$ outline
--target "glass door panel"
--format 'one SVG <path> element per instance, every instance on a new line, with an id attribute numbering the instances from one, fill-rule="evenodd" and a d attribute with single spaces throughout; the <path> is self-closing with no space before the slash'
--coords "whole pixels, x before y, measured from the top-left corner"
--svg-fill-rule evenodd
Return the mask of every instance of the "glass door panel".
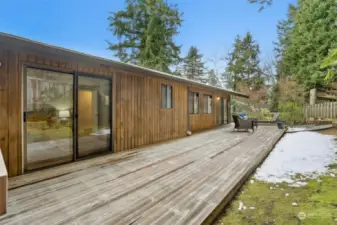
<path id="1" fill-rule="evenodd" d="M 227 124 L 228 122 L 228 118 L 227 103 L 227 99 L 225 98 L 223 98 L 223 103 L 224 101 L 223 106 L 223 113 L 224 111 L 223 118 L 224 124 Z"/>
<path id="2" fill-rule="evenodd" d="M 73 134 L 72 130 L 73 124 L 72 116 L 73 112 L 73 75 L 69 74 L 53 72 L 51 71 L 27 68 L 25 79 L 25 87 L 26 91 L 24 109 L 25 107 L 25 142 L 26 146 L 25 151 L 25 169 L 30 170 L 62 163 L 72 161 L 73 157 Z"/>
<path id="3" fill-rule="evenodd" d="M 77 110 L 78 118 L 77 116 L 78 150 L 78 157 L 84 157 L 93 154 L 105 152 L 109 151 L 111 148 L 111 105 L 110 101 L 111 95 L 111 82 L 110 80 L 91 77 L 83 76 L 78 76 L 77 106 Z"/>
<path id="4" fill-rule="evenodd" d="M 227 109 L 227 99 L 225 98 L 221 98 L 221 114 L 220 112 L 221 118 L 221 124 L 227 124 L 228 122 L 228 118 L 227 114 L 228 116 Z"/>

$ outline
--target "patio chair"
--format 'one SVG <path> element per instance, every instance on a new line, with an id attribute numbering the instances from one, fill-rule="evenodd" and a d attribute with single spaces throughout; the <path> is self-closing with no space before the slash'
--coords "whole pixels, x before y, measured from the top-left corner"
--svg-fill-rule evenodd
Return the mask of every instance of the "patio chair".
<path id="1" fill-rule="evenodd" d="M 254 127 L 257 126 L 256 121 L 256 119 L 244 119 L 239 116 L 240 115 L 234 114 L 232 115 L 235 125 L 233 130 L 235 131 L 244 130 L 248 131 L 250 128 L 253 132 L 255 131 Z"/>

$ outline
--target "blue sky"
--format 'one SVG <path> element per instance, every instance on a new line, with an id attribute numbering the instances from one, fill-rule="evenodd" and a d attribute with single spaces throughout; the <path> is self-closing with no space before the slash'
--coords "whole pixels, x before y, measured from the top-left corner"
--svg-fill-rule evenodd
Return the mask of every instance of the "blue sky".
<path id="1" fill-rule="evenodd" d="M 123 9 L 125 5 L 124 0 L 7 0 L 1 2 L 0 31 L 67 48 L 107 58 L 113 58 L 113 52 L 106 50 L 107 46 L 106 39 L 112 42 L 116 40 L 107 28 L 109 12 Z M 288 4 L 296 0 L 275 0 L 273 6 L 259 13 L 257 5 L 251 5 L 245 0 L 168 0 L 169 3 L 177 4 L 180 11 L 184 13 L 183 17 L 184 21 L 176 40 L 177 44 L 182 45 L 182 52 L 184 56 L 191 45 L 197 46 L 204 55 L 205 60 L 214 57 L 220 57 L 230 50 L 236 35 L 243 35 L 249 30 L 260 45 L 262 53 L 261 60 L 267 59 L 269 55 L 273 54 L 273 43 L 276 39 L 276 25 L 278 20 L 285 18 Z"/>

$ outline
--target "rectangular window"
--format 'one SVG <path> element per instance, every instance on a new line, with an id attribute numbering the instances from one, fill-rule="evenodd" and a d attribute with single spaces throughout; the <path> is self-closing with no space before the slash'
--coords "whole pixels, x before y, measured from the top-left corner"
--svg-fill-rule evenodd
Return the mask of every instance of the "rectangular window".
<path id="1" fill-rule="evenodd" d="M 189 92 L 189 113 L 192 114 L 198 114 L 199 112 L 199 93 L 191 92 Z"/>
<path id="2" fill-rule="evenodd" d="M 163 85 L 162 83 L 161 88 L 161 93 L 162 97 L 161 108 L 172 108 L 172 86 L 168 85 Z"/>
<path id="3" fill-rule="evenodd" d="M 206 95 L 204 95 L 203 98 L 203 103 L 204 113 L 207 114 L 211 114 L 212 112 L 212 96 Z"/>

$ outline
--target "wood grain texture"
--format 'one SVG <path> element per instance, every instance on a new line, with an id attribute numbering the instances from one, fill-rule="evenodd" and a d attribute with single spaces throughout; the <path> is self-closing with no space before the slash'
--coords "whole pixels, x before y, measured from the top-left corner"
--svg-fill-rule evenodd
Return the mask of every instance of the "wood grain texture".
<path id="1" fill-rule="evenodd" d="M 2 47 L 4 46 L 0 45 L 0 60 L 1 64 L 0 71 L 0 147 L 2 150 L 3 158 L 8 170 L 9 159 L 8 140 L 8 86 L 8 78 L 7 51 Z"/>
<path id="2" fill-rule="evenodd" d="M 215 92 L 211 92 L 208 90 L 206 90 L 198 88 L 192 88 L 194 87 L 190 88 L 189 87 L 189 91 L 197 93 L 199 93 L 199 113 L 197 114 L 189 114 L 189 130 L 193 132 L 212 128 L 221 125 L 221 121 L 220 117 L 221 111 L 221 104 L 220 99 L 222 98 L 229 99 L 229 95 L 225 93 Z M 204 95 L 212 96 L 212 113 L 208 114 L 204 114 L 204 103 L 203 99 Z"/>
<path id="3" fill-rule="evenodd" d="M 188 103 L 187 94 L 189 89 L 205 94 L 224 97 L 228 97 L 228 92 L 206 87 L 202 85 L 191 84 L 187 81 L 178 81 L 173 77 L 162 78 L 158 73 L 147 71 L 97 58 L 44 45 L 4 36 L 0 34 L 0 61 L 2 65 L 0 71 L 0 146 L 3 150 L 4 159 L 10 177 L 22 174 L 24 161 L 22 154 L 23 150 L 22 137 L 23 120 L 22 111 L 22 87 L 23 71 L 25 67 L 31 67 L 73 74 L 79 72 L 112 77 L 113 139 L 114 152 L 119 152 L 150 144 L 182 137 L 186 135 L 187 130 L 197 131 L 215 127 L 219 125 L 218 116 L 218 102 L 215 98 L 211 114 L 202 114 L 201 107 L 198 115 L 188 115 Z M 173 106 L 171 109 L 161 109 L 161 84 L 172 85 Z"/>
<path id="4" fill-rule="evenodd" d="M 114 139 L 116 148 L 115 151 L 118 152 L 134 148 L 141 146 L 184 136 L 186 135 L 186 123 L 187 119 L 185 113 L 187 103 L 187 99 L 179 96 L 186 96 L 186 89 L 184 85 L 175 82 L 127 73 L 117 73 L 117 85 L 116 89 L 121 91 L 116 97 L 116 112 L 115 120 L 117 132 Z M 161 108 L 161 84 L 168 84 L 172 86 L 173 92 L 173 108 L 169 109 Z"/>
<path id="5" fill-rule="evenodd" d="M 0 150 L 0 216 L 6 213 L 7 211 L 8 192 L 8 175 L 3 156 L 1 149 Z"/>
<path id="6" fill-rule="evenodd" d="M 230 199 L 226 196 L 232 196 L 245 179 L 249 176 L 268 154 L 283 132 L 275 126 L 261 126 L 256 133 L 240 132 L 232 132 L 232 125 L 227 127 L 197 134 L 190 137 L 152 146 L 144 147 L 128 153 L 119 153 L 75 163 L 81 169 L 70 171 L 69 165 L 12 178 L 10 182 L 22 183 L 36 181 L 28 185 L 18 187 L 9 191 L 8 213 L 0 218 L 0 224 L 115 224 L 151 224 L 170 225 L 201 224 L 209 220 L 219 205 L 224 206 L 223 202 L 226 198 L 226 205 Z M 64 174 L 54 175 L 64 169 Z M 45 180 L 41 180 L 41 175 L 45 176 Z"/>

